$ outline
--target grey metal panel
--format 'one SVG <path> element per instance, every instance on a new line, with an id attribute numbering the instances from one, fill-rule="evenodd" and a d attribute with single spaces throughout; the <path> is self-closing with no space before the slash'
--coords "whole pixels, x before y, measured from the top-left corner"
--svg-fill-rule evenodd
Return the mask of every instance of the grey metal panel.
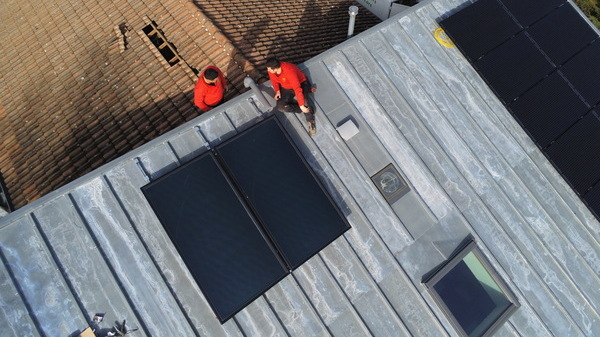
<path id="1" fill-rule="evenodd" d="M 329 271 L 317 255 L 307 263 L 298 268 L 294 273 L 297 277 L 300 284 L 309 299 L 333 335 L 338 336 L 370 336 L 369 330 L 343 293 L 334 279 L 329 275 Z"/>
<path id="2" fill-rule="evenodd" d="M 177 167 L 177 157 L 172 148 L 170 147 L 168 141 L 153 147 L 138 157 L 145 173 L 146 173 L 152 181 L 158 178 Z"/>
<path id="3" fill-rule="evenodd" d="M 186 162 L 208 150 L 209 145 L 196 128 L 189 128 L 180 133 L 168 141 L 171 147 L 175 153 L 180 163 L 182 164 Z"/>
<path id="4" fill-rule="evenodd" d="M 0 266 L 0 327 L 6 336 L 16 336 L 20 335 L 36 337 L 40 335 L 33 320 L 32 319 L 18 289 L 11 279 L 6 265 L 3 262 Z M 0 230 L 1 235 L 3 230 Z"/>
<path id="5" fill-rule="evenodd" d="M 371 332 L 372 336 L 410 336 L 410 334 L 398 315 L 388 303 L 386 297 L 377 286 L 349 246 L 347 242 L 343 240 L 338 240 L 324 250 L 321 255 L 325 264 L 337 280 L 346 295 Z M 386 296 L 400 296 L 400 294 L 394 294 L 390 293 Z"/>
<path id="6" fill-rule="evenodd" d="M 140 326 L 140 322 L 136 320 L 135 310 L 131 308 L 124 293 L 97 247 L 95 242 L 74 206 L 67 197 L 62 196 L 45 205 L 34 212 L 35 218 L 60 262 L 60 268 L 64 273 L 77 297 L 85 309 L 84 316 L 89 322 L 95 313 L 105 313 L 105 323 L 101 324 L 101 328 L 112 328 L 112 322 L 127 319 L 131 326 Z M 137 334 L 145 335 L 142 328 Z"/>
<path id="7" fill-rule="evenodd" d="M 325 325 L 304 294 L 302 289 L 296 281 L 293 276 L 288 276 L 272 288 L 265 294 L 265 298 L 275 311 L 278 318 L 290 336 L 331 336 Z"/>
<path id="8" fill-rule="evenodd" d="M 219 144 L 223 141 L 229 138 L 237 133 L 234 126 L 225 113 L 225 112 L 221 111 L 209 115 L 197 124 L 202 135 L 209 143 L 213 147 Z"/>
<path id="9" fill-rule="evenodd" d="M 14 222 L 12 226 L 7 226 L 1 230 L 2 241 L 0 248 L 3 256 L 18 286 L 20 292 L 28 305 L 41 333 L 46 336 L 67 336 L 80 329 L 87 327 L 87 320 L 82 313 L 76 300 L 70 290 L 36 226 L 28 216 L 24 216 Z"/>
<path id="10" fill-rule="evenodd" d="M 138 234 L 116 199 L 111 189 L 107 184 L 103 177 L 98 177 L 73 191 L 72 195 L 77 207 L 82 214 L 97 240 L 99 247 L 108 260 L 148 330 L 149 334 L 159 335 L 165 331 L 169 331 L 174 335 L 192 336 L 196 334 L 191 328 L 177 303 L 168 290 L 163 279 L 149 255 Z"/>
<path id="11" fill-rule="evenodd" d="M 261 112 L 256 110 L 256 108 L 249 102 L 249 98 L 245 100 L 240 100 L 238 104 L 233 105 L 226 110 L 225 113 L 238 132 L 240 132 L 248 128 L 253 125 L 259 120 L 265 117 Z"/>
<path id="12" fill-rule="evenodd" d="M 128 161 L 106 173 L 107 181 L 114 190 L 120 203 L 126 212 L 129 218 L 136 228 L 142 241 L 155 262 L 177 300 L 184 309 L 188 318 L 201 336 L 207 335 L 216 336 L 241 336 L 239 329 L 232 320 L 224 324 L 220 324 L 198 286 L 191 275 L 147 201 L 139 189 L 147 183 L 137 165 L 132 161 Z"/>
<path id="13" fill-rule="evenodd" d="M 278 337 L 288 336 L 288 334 L 263 296 L 258 298 L 237 314 L 236 314 L 235 319 L 237 323 L 243 331 L 245 336 L 255 336 Z"/>

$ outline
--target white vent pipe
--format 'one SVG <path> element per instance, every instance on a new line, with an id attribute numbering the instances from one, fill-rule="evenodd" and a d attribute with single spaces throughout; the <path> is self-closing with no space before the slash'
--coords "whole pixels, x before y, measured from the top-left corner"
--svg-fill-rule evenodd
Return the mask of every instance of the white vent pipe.
<path id="1" fill-rule="evenodd" d="M 262 92 L 258 87 L 257 85 L 251 77 L 246 77 L 243 82 L 246 88 L 250 88 L 261 104 L 263 106 L 267 108 L 267 111 L 270 111 L 272 108 L 272 106 L 264 96 Z"/>
<path id="2" fill-rule="evenodd" d="M 349 7 L 349 12 L 350 17 L 348 29 L 348 33 L 347 38 L 349 38 L 353 36 L 355 23 L 356 14 L 357 15 L 359 10 L 358 7 L 353 5 Z"/>

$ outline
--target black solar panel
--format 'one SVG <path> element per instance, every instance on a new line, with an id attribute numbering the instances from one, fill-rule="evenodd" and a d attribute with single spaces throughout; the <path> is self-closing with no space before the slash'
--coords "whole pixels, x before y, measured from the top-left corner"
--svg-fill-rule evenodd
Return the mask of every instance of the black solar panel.
<path id="1" fill-rule="evenodd" d="M 595 213 L 597 217 L 600 217 L 600 182 L 597 182 L 594 187 L 585 194 L 584 199 L 593 212 Z"/>
<path id="2" fill-rule="evenodd" d="M 552 61 L 556 65 L 562 64 L 598 37 L 595 32 L 581 16 L 574 7 L 570 6 L 562 6 L 554 10 L 529 28 L 527 32 Z"/>
<path id="3" fill-rule="evenodd" d="M 546 15 L 553 10 L 566 2 L 566 0 L 500 0 L 516 20 L 524 27 L 529 26 Z"/>
<path id="4" fill-rule="evenodd" d="M 344 219 L 311 172 L 308 166 L 288 139 L 275 119 L 271 119 L 261 125 L 223 145 L 218 147 L 218 151 L 252 206 L 268 233 L 291 268 L 296 268 L 349 228 Z"/>
<path id="5" fill-rule="evenodd" d="M 600 124 L 593 109 L 600 105 L 600 40 L 597 33 L 574 5 L 566 0 L 498 0 L 509 15 L 522 30 L 505 42 L 497 37 L 510 31 L 511 25 L 500 24 L 497 32 L 490 41 L 479 41 L 484 38 L 480 33 L 496 30 L 495 20 L 506 22 L 504 14 L 489 0 L 479 0 L 439 23 L 467 58 L 534 140 L 546 153 L 566 179 L 596 213 L 600 216 L 600 188 L 598 183 L 600 175 Z M 482 57 L 474 61 L 474 56 L 482 53 Z"/>
<path id="6" fill-rule="evenodd" d="M 510 16 L 504 9 L 497 0 L 479 0 L 479 1 L 442 21 L 440 25 L 457 45 L 466 57 L 471 61 L 475 61 L 492 49 L 508 39 L 522 29 Z"/>
<path id="7" fill-rule="evenodd" d="M 600 42 L 598 39 L 566 63 L 565 63 L 561 70 L 565 76 L 576 89 L 583 97 L 590 106 L 600 104 Z"/>
<path id="8" fill-rule="evenodd" d="M 287 271 L 262 235 L 253 219 L 215 162 L 211 155 L 203 155 L 142 188 L 143 192 L 206 298 L 221 321 L 226 320 L 286 275 Z"/>
<path id="9" fill-rule="evenodd" d="M 574 125 L 546 150 L 547 154 L 557 167 L 567 178 L 576 191 L 582 195 L 600 179 L 600 122 L 594 110 L 592 110 Z"/>
<path id="10" fill-rule="evenodd" d="M 280 280 L 292 269 L 297 267 L 345 232 L 350 226 L 288 138 L 276 119 L 272 117 L 218 147 L 216 151 L 199 157 L 142 188 L 144 194 L 220 321 L 224 322 Z"/>
<path id="11" fill-rule="evenodd" d="M 502 44 L 472 64 L 504 103 L 509 103 L 545 77 L 554 69 L 545 57 L 535 46 L 526 34 L 520 33 L 513 38 Z"/>
<path id="12" fill-rule="evenodd" d="M 509 110 L 513 113 L 515 117 L 530 134 L 540 147 L 544 148 L 556 139 L 588 111 L 587 107 L 579 97 L 569 86 L 559 72 L 555 72 L 528 91 L 508 106 Z"/>

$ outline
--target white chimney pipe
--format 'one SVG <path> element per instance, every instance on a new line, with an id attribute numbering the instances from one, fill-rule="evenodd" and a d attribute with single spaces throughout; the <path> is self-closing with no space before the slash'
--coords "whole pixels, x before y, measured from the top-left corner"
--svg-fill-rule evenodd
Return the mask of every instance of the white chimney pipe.
<path id="1" fill-rule="evenodd" d="M 348 29 L 348 33 L 347 38 L 349 38 L 353 36 L 356 15 L 358 14 L 358 7 L 353 5 L 349 7 L 349 12 L 350 17 Z"/>

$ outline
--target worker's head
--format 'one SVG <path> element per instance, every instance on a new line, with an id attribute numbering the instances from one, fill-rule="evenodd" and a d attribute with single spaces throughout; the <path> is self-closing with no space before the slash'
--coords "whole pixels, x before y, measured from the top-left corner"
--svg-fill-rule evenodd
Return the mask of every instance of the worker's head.
<path id="1" fill-rule="evenodd" d="M 268 72 L 276 74 L 280 74 L 281 72 L 281 65 L 280 61 L 276 58 L 275 57 L 272 57 L 268 58 L 265 64 L 266 67 Z"/>
<path id="2" fill-rule="evenodd" d="M 218 73 L 215 69 L 211 68 L 209 68 L 204 71 L 203 78 L 206 84 L 212 84 L 216 82 L 218 78 Z"/>

